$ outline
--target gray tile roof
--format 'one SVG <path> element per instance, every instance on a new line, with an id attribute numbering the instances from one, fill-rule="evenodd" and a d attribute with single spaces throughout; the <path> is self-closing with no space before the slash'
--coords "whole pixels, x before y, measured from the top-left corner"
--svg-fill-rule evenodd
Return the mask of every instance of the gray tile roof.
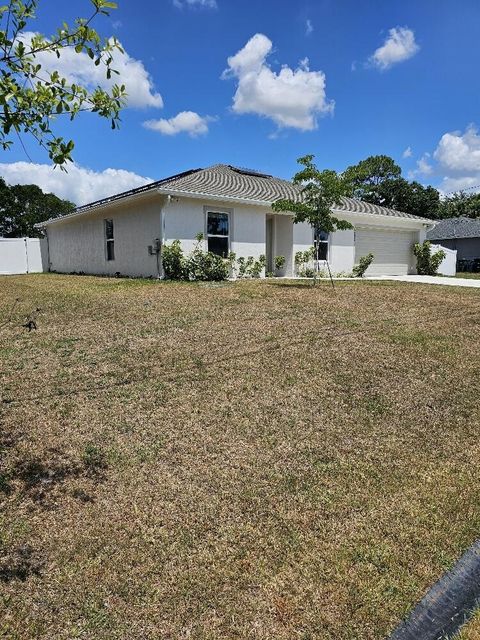
<path id="1" fill-rule="evenodd" d="M 166 193 L 173 191 L 191 195 L 198 194 L 209 196 L 230 198 L 264 203 L 268 206 L 278 199 L 286 199 L 297 200 L 301 198 L 301 188 L 289 181 L 250 170 L 222 164 L 218 164 L 204 169 L 194 169 L 94 202 L 78 207 L 73 213 L 63 217 L 72 217 L 130 196 L 136 194 L 157 190 Z M 422 220 L 418 216 L 361 201 L 353 198 L 342 197 L 341 201 L 334 209 L 341 211 Z M 52 222 L 58 221 L 63 218 L 55 218 Z"/>
<path id="2" fill-rule="evenodd" d="M 160 190 L 174 190 L 209 195 L 231 197 L 264 202 L 270 204 L 279 199 L 300 200 L 301 188 L 288 181 L 268 175 L 237 168 L 230 165 L 220 164 L 193 172 L 188 175 L 168 179 L 161 183 Z M 341 211 L 363 213 L 404 218 L 419 219 L 417 216 L 351 198 L 343 197 L 336 208 Z"/>
<path id="3" fill-rule="evenodd" d="M 451 218 L 442 220 L 431 230 L 427 234 L 427 239 L 432 240 L 440 240 L 464 238 L 480 237 L 480 219 L 472 219 L 464 217 L 459 217 L 457 218 Z"/>

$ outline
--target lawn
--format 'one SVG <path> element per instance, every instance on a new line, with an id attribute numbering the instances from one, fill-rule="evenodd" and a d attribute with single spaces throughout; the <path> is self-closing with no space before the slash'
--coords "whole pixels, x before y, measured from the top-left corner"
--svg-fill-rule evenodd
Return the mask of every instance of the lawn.
<path id="1" fill-rule="evenodd" d="M 0 637 L 11 639 L 170 639 L 381 640 L 476 537 L 480 527 L 480 291 L 389 282 L 343 282 L 338 285 L 255 281 L 207 285 L 42 274 L 0 278 L 0 447 Z M 39 306 L 36 331 L 22 327 L 26 315 Z"/>

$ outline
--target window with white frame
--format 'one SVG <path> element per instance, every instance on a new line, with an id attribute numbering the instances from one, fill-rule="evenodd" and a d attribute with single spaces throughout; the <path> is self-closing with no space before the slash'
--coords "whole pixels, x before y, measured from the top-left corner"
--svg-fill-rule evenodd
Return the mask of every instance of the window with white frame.
<path id="1" fill-rule="evenodd" d="M 225 212 L 207 211 L 207 246 L 209 251 L 225 258 L 228 256 L 229 250 L 230 219 L 229 214 Z"/>
<path id="2" fill-rule="evenodd" d="M 324 231 L 320 229 L 316 229 L 314 236 L 315 256 L 319 255 L 318 256 L 318 260 L 328 260 L 329 233 Z"/>
<path id="3" fill-rule="evenodd" d="M 109 219 L 104 220 L 105 242 L 105 246 L 106 260 L 111 261 L 115 259 L 114 240 L 114 231 L 113 220 Z"/>

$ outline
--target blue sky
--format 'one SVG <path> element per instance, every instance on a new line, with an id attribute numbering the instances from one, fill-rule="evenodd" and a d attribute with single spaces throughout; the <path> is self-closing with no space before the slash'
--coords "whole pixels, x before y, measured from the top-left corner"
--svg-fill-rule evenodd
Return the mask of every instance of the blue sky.
<path id="1" fill-rule="evenodd" d="M 479 0 L 378 0 L 260 1 L 204 0 L 119 0 L 119 9 L 94 24 L 103 36 L 115 35 L 125 48 L 129 63 L 121 67 L 127 89 L 131 86 L 131 105 L 123 111 L 121 129 L 116 133 L 100 118 L 88 114 L 67 127 L 59 123 L 56 130 L 76 139 L 75 165 L 66 176 L 52 171 L 43 152 L 27 139 L 28 158 L 18 145 L 1 156 L 0 171 L 9 182 L 37 182 L 44 188 L 81 202 L 184 170 L 220 162 L 253 168 L 289 179 L 296 170 L 296 157 L 313 152 L 320 166 L 340 170 L 372 154 L 390 154 L 402 167 L 404 175 L 447 190 L 480 185 L 480 138 L 475 127 L 480 124 L 478 83 L 480 6 Z M 62 19 L 71 20 L 90 11 L 88 0 L 53 1 L 42 0 L 30 29 L 49 35 Z M 65 62 L 68 73 L 81 73 L 82 61 Z"/>

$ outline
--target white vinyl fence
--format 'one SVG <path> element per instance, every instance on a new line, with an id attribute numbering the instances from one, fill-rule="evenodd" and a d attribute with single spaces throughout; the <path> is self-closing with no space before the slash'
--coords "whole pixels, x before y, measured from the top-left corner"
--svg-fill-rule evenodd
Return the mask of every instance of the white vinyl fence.
<path id="1" fill-rule="evenodd" d="M 441 263 L 438 269 L 438 274 L 443 275 L 449 276 L 453 276 L 456 274 L 457 256 L 457 251 L 455 250 L 449 249 L 439 245 L 431 244 L 431 250 L 432 254 L 440 250 L 444 251 L 446 255 L 444 259 Z"/>
<path id="2" fill-rule="evenodd" d="M 5 275 L 33 273 L 48 271 L 48 248 L 46 239 L 32 238 L 0 238 L 0 275 Z"/>

